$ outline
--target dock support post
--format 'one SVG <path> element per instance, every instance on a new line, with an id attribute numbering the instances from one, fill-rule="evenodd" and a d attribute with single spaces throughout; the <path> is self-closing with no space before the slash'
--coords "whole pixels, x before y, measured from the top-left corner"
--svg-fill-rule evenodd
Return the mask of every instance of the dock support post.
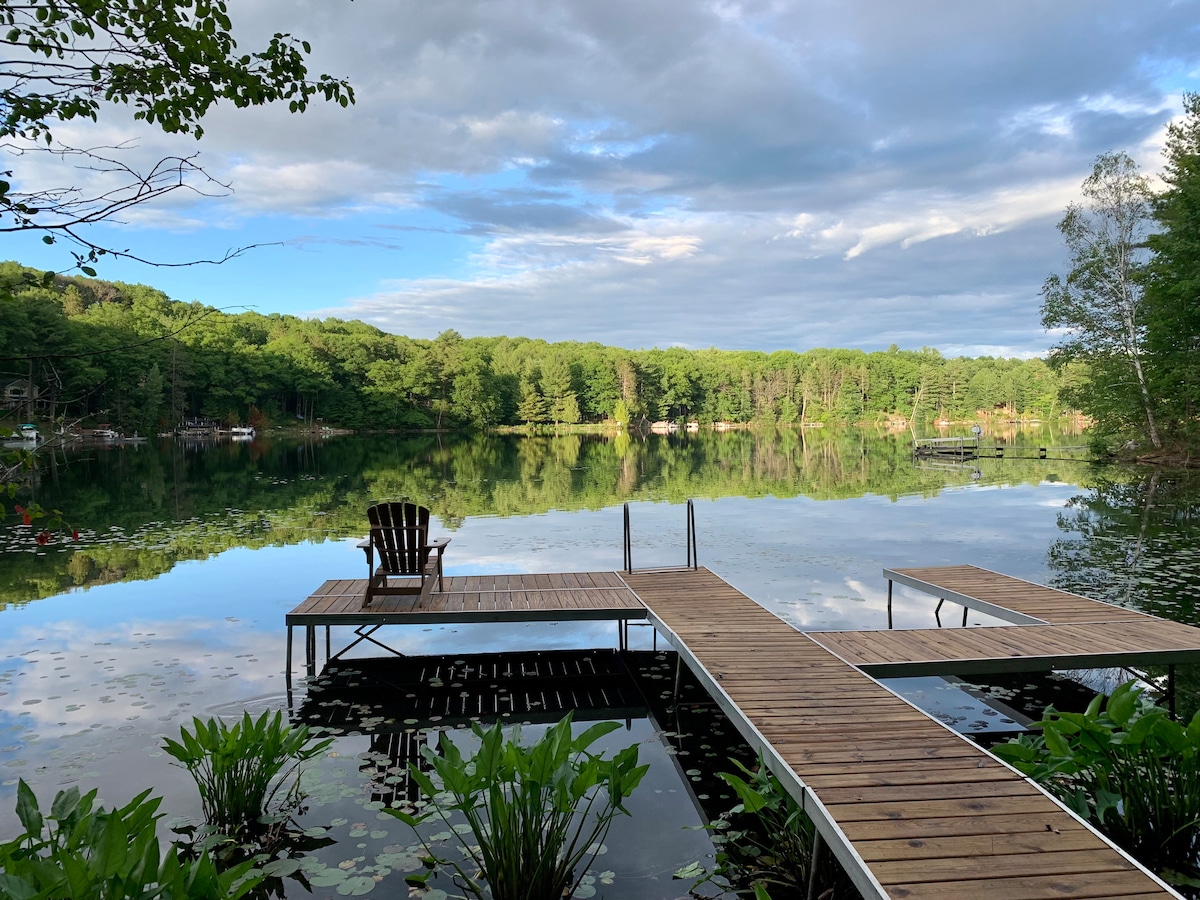
<path id="1" fill-rule="evenodd" d="M 287 631 L 285 678 L 288 708 L 290 713 L 292 705 L 292 676 L 293 654 L 293 625 L 287 624 Z"/>
<path id="2" fill-rule="evenodd" d="M 940 618 L 940 611 L 946 599 L 940 598 L 938 603 L 935 609 L 935 619 L 938 628 L 942 628 L 942 624 Z"/>
<path id="3" fill-rule="evenodd" d="M 887 604 L 888 628 L 890 631 L 893 627 L 893 611 L 892 607 L 893 593 L 893 582 L 890 578 L 888 581 Z"/>
<path id="4" fill-rule="evenodd" d="M 289 681 L 291 676 L 293 656 L 293 634 L 294 626 L 288 623 L 287 628 L 286 659 L 286 671 Z"/>
<path id="5" fill-rule="evenodd" d="M 962 627 L 967 628 L 969 607 L 964 606 L 963 610 Z"/>
<path id="6" fill-rule="evenodd" d="M 308 624 L 305 628 L 306 672 L 309 677 L 315 676 L 316 654 L 316 627 Z"/>
<path id="7" fill-rule="evenodd" d="M 623 507 L 623 539 L 624 565 L 626 573 L 632 573 L 630 522 L 629 504 L 625 503 Z"/>
<path id="8" fill-rule="evenodd" d="M 679 697 L 681 678 L 682 656 L 676 653 L 676 662 L 674 683 L 673 692 L 673 703 L 677 706 Z"/>
<path id="9" fill-rule="evenodd" d="M 1177 716 L 1176 709 L 1176 668 L 1173 664 L 1168 666 L 1168 679 L 1167 683 L 1168 709 L 1169 715 L 1172 720 L 1176 720 Z"/>
<path id="10" fill-rule="evenodd" d="M 809 863 L 809 873 L 807 893 L 807 900 L 816 900 L 817 878 L 818 861 L 822 843 L 820 832 L 814 829 L 813 843 Z"/>

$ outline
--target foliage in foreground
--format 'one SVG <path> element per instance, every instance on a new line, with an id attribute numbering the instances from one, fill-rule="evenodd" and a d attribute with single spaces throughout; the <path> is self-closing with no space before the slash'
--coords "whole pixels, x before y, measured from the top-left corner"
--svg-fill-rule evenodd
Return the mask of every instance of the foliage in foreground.
<path id="1" fill-rule="evenodd" d="M 1052 791 L 1075 812 L 1092 823 L 1146 865 L 1162 873 L 1169 880 L 1187 884 L 1200 877 L 1196 862 L 1200 847 L 1200 712 L 1186 726 L 1172 720 L 1165 710 L 1152 704 L 1132 681 L 1118 687 L 1108 698 L 1098 695 L 1083 713 L 1067 713 L 1048 708 L 1036 735 L 1025 734 L 993 749 L 996 754 Z"/>
<path id="2" fill-rule="evenodd" d="M 419 816 L 392 809 L 385 810 L 415 828 L 434 815 L 449 824 L 452 813 L 464 817 L 471 830 L 471 839 L 450 828 L 475 871 L 468 872 L 459 862 L 438 857 L 422 835 L 430 871 L 409 877 L 410 883 L 424 883 L 439 866 L 450 869 L 457 884 L 476 899 L 490 896 L 496 900 L 556 900 L 574 895 L 617 813 L 629 814 L 622 803 L 637 787 L 649 766 L 638 764 L 638 745 L 629 746 L 608 759 L 587 749 L 600 738 L 621 726 L 614 722 L 597 723 L 573 739 L 569 714 L 530 746 L 521 746 L 519 728 L 505 741 L 500 722 L 486 731 L 476 724 L 472 727 L 481 747 L 467 760 L 453 742 L 442 735 L 436 748 L 422 747 L 422 755 L 434 772 L 436 779 L 410 764 L 410 772 L 430 805 Z"/>
<path id="3" fill-rule="evenodd" d="M 816 896 L 824 900 L 860 897 L 834 858 L 827 853 L 813 857 L 815 825 L 767 767 L 761 756 L 753 770 L 735 759 L 731 760 L 741 773 L 717 773 L 736 793 L 741 802 L 708 825 L 716 851 L 716 865 L 710 872 L 696 862 L 675 873 L 676 878 L 695 879 L 692 890 L 707 882 L 738 894 L 752 894 L 755 899 Z M 809 883 L 821 889 L 817 895 L 809 891 Z"/>
<path id="4" fill-rule="evenodd" d="M 285 818 L 300 803 L 299 770 L 303 763 L 323 753 L 332 744 L 332 737 L 310 744 L 309 727 L 285 725 L 280 711 L 272 717 L 265 711 L 256 721 L 247 713 L 231 726 L 217 719 L 204 722 L 197 718 L 193 720 L 194 732 L 182 726 L 180 742 L 164 739 L 164 749 L 190 772 L 198 785 L 205 820 L 214 832 L 234 837 L 253 837 L 273 823 Z"/>
<path id="5" fill-rule="evenodd" d="M 206 852 L 192 859 L 175 844 L 163 853 L 155 832 L 160 799 L 143 792 L 121 808 L 109 809 L 95 804 L 96 790 L 81 796 L 77 787 L 57 793 L 48 815 L 43 815 L 33 792 L 23 780 L 18 783 L 16 812 L 25 832 L 0 847 L 0 900 L 151 900 L 237 900 L 257 885 L 260 879 L 249 875 L 250 861 L 220 871 Z"/>

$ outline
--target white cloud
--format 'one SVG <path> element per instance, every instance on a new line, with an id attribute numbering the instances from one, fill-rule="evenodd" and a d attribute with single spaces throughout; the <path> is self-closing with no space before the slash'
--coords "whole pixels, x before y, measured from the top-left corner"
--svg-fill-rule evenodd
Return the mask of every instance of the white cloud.
<path id="1" fill-rule="evenodd" d="M 279 268 L 256 279 L 201 280 L 217 303 L 251 290 L 256 303 L 361 316 L 418 335 L 454 326 L 467 333 L 515 332 L 627 342 L 754 346 L 905 343 L 1003 347 L 1022 355 L 1045 347 L 1037 316 L 1037 288 L 1062 257 L 1055 221 L 1100 152 L 1125 148 L 1150 171 L 1157 167 L 1165 120 L 1191 83 L 1160 85 L 1162 71 L 1189 73 L 1197 66 L 1192 4 L 1152 3 L 1134 10 L 1116 0 L 980 4 L 847 2 L 563 0 L 468 0 L 332 3 L 309 0 L 253 0 L 232 8 L 243 50 L 281 29 L 313 41 L 312 70 L 351 78 L 359 99 L 349 110 L 318 102 L 300 117 L 279 108 L 237 110 L 222 104 L 206 118 L 203 162 L 216 179 L 232 181 L 235 193 L 215 203 L 177 194 L 155 212 L 133 211 L 126 218 L 186 254 L 199 231 L 239 231 L 237 243 L 287 240 L 326 252 L 260 257 Z M 59 131 L 84 144 L 139 138 L 138 160 L 197 149 L 196 142 L 133 126 L 121 110 L 98 127 L 68 124 Z M 185 271 L 145 276 L 176 294 L 196 296 Z M 21 180 L 61 185 L 62 174 L 24 160 Z M 315 271 L 352 270 L 341 295 L 330 293 Z M 379 226 L 407 230 L 407 241 L 379 241 Z M 352 267 L 332 249 L 356 247 Z M 277 298 L 254 290 L 262 282 L 278 286 Z"/>

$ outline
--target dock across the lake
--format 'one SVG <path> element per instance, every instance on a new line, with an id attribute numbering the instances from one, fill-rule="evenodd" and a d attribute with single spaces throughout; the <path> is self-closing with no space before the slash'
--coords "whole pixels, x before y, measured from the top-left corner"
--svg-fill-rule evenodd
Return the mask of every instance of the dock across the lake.
<path id="1" fill-rule="evenodd" d="M 1087 446 L 1008 446 L 1000 444 L 983 445 L 977 437 L 916 438 L 913 443 L 913 455 L 919 459 L 941 459 L 972 460 L 981 458 L 1010 459 L 1043 459 L 1088 461 L 1091 452 Z"/>
<path id="2" fill-rule="evenodd" d="M 361 609 L 365 580 L 330 581 L 288 615 L 289 641 L 293 627 L 305 627 L 310 665 L 318 626 L 352 625 L 360 641 L 387 624 L 484 621 L 646 620 L 671 644 L 815 823 L 822 838 L 866 897 L 1025 900 L 1041 898 L 1163 898 L 1180 896 L 1031 781 L 883 686 L 868 673 L 1001 671 L 1067 666 L 1200 662 L 1200 630 L 979 569 L 964 567 L 887 570 L 889 580 L 1021 623 L 1000 627 L 801 633 L 706 569 L 446 578 L 444 593 L 386 599 L 369 609 Z"/>

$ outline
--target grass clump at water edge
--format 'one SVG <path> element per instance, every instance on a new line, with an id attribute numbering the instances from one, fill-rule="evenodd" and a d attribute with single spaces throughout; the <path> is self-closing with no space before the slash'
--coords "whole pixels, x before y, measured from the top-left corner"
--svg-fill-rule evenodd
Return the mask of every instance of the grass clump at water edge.
<path id="1" fill-rule="evenodd" d="M 449 826 L 451 814 L 462 815 L 470 831 L 471 841 L 457 828 L 450 826 L 471 872 L 460 862 L 439 857 L 422 836 L 428 871 L 409 877 L 410 883 L 422 884 L 441 866 L 450 870 L 457 886 L 479 900 L 553 900 L 586 894 L 580 890 L 582 880 L 617 814 L 629 814 L 622 803 L 638 786 L 649 766 L 639 764 L 636 743 L 607 758 L 588 750 L 597 740 L 621 726 L 615 722 L 597 723 L 573 738 L 570 714 L 530 745 L 521 745 L 519 728 L 506 741 L 500 723 L 486 730 L 476 724 L 472 729 L 481 746 L 469 759 L 443 733 L 436 748 L 422 747 L 422 754 L 433 776 L 410 764 L 410 773 L 423 793 L 427 808 L 415 815 L 398 810 L 385 810 L 415 828 L 435 815 Z"/>
<path id="2" fill-rule="evenodd" d="M 993 748 L 995 754 L 1052 791 L 1063 802 L 1147 866 L 1178 886 L 1200 887 L 1200 711 L 1185 725 L 1173 720 L 1164 709 L 1153 704 L 1132 681 L 1117 687 L 1109 696 L 1097 695 L 1083 713 L 1067 713 L 1048 708 L 1042 720 L 1033 725 L 1040 733 L 1026 734 Z"/>
<path id="3" fill-rule="evenodd" d="M 213 831 L 233 837 L 257 838 L 274 823 L 287 816 L 302 802 L 299 775 L 301 764 L 323 753 L 332 743 L 331 737 L 311 743 L 309 729 L 304 725 L 293 726 L 283 722 L 282 713 L 277 711 L 273 717 L 267 711 L 254 720 L 247 711 L 240 720 L 231 725 L 217 719 L 193 719 L 193 732 L 182 726 L 179 742 L 164 738 L 164 750 L 190 772 L 197 785 L 206 822 Z"/>
<path id="4" fill-rule="evenodd" d="M 57 793 L 47 814 L 42 812 L 32 791 L 23 780 L 18 783 L 16 813 L 25 832 L 0 846 L 0 899 L 5 900 L 97 900 L 145 900 L 239 900 L 262 880 L 251 874 L 251 861 L 221 869 L 206 852 L 193 858 L 176 843 L 162 852 L 156 833 L 160 798 L 151 798 L 147 789 L 121 808 L 108 809 L 96 803 L 96 790 L 81 795 L 77 787 Z"/>

